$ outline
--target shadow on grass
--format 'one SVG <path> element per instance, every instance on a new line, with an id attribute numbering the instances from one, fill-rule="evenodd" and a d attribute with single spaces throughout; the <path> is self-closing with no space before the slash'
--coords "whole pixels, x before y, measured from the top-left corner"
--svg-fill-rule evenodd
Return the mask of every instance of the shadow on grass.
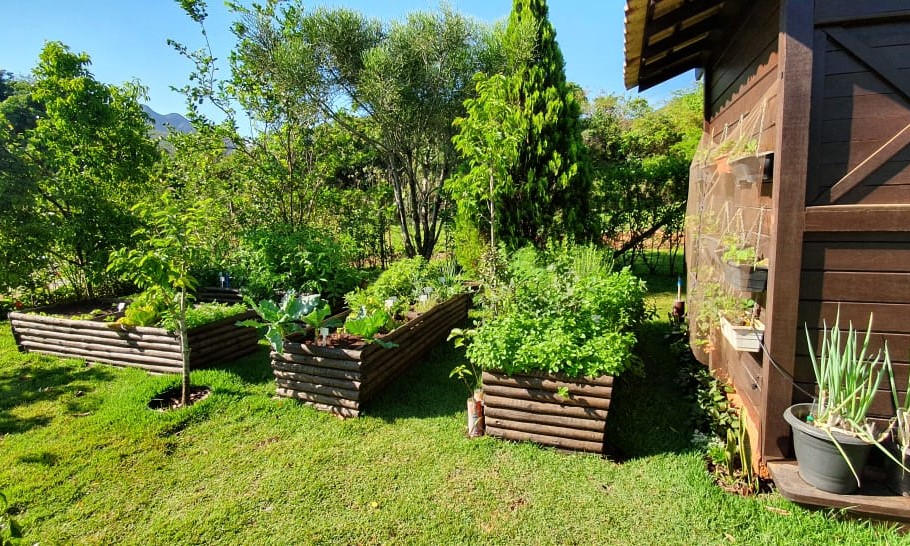
<path id="1" fill-rule="evenodd" d="M 606 440 L 607 452 L 617 460 L 642 457 L 662 453 L 680 453 L 688 451 L 690 442 L 689 421 L 692 408 L 678 382 L 678 365 L 666 338 L 669 328 L 667 322 L 650 322 L 643 327 L 637 351 L 643 362 L 641 373 L 625 373 L 616 379 L 606 429 Z"/>
<path id="2" fill-rule="evenodd" d="M 45 415 L 24 418 L 15 416 L 13 410 L 21 406 L 62 399 L 68 412 L 79 413 L 91 410 L 91 405 L 99 403 L 84 396 L 89 390 L 96 388 L 101 382 L 113 379 L 114 375 L 110 369 L 100 366 L 89 366 L 77 361 L 35 356 L 27 356 L 5 351 L 3 359 L 4 369 L 0 370 L 0 434 L 21 433 L 37 427 L 46 426 L 52 418 Z"/>
<path id="3" fill-rule="evenodd" d="M 259 385 L 274 381 L 274 377 L 272 373 L 269 355 L 270 351 L 268 346 L 260 344 L 256 351 L 235 360 L 227 362 L 219 366 L 211 366 L 206 369 L 220 369 L 234 374 L 246 383 L 255 384 Z"/>
<path id="4" fill-rule="evenodd" d="M 442 341 L 429 354 L 412 368 L 387 386 L 382 392 L 366 405 L 364 414 L 374 416 L 390 422 L 406 418 L 424 418 L 455 415 L 460 411 L 465 411 L 465 401 L 469 395 L 462 381 L 448 377 L 452 369 L 465 361 L 463 349 L 455 349 L 450 342 Z"/>

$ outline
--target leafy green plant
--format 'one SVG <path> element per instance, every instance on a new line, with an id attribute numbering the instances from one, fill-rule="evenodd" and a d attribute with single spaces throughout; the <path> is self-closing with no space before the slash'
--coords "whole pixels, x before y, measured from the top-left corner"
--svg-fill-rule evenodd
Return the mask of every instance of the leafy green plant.
<path id="1" fill-rule="evenodd" d="M 542 253 L 529 247 L 514 254 L 508 266 L 508 281 L 498 295 L 496 312 L 485 317 L 477 327 L 466 352 L 467 358 L 482 369 L 495 369 L 510 374 L 537 370 L 554 373 L 561 372 L 573 377 L 618 374 L 636 362 L 633 350 L 636 340 L 635 331 L 648 315 L 644 301 L 645 285 L 627 269 L 617 272 L 609 272 L 606 260 L 594 268 L 589 257 L 580 259 L 581 254 L 591 251 L 570 245 L 556 245 Z"/>
<path id="2" fill-rule="evenodd" d="M 292 289 L 287 291 L 278 305 L 273 300 L 262 300 L 257 304 L 250 298 L 245 296 L 245 301 L 259 315 L 261 320 L 249 319 L 237 322 L 237 326 L 252 327 L 259 329 L 272 348 L 279 354 L 283 354 L 284 340 L 296 333 L 305 331 L 304 318 L 319 327 L 330 312 L 327 305 L 318 294 L 298 296 L 296 291 Z"/>
<path id="3" fill-rule="evenodd" d="M 166 303 L 163 298 L 159 295 L 158 291 L 153 290 L 143 292 L 132 298 L 123 312 L 123 316 L 115 321 L 114 324 L 130 327 L 143 326 L 155 326 L 162 318 L 162 314 L 166 312 Z M 172 330 L 176 330 L 176 324 L 173 322 Z"/>
<path id="4" fill-rule="evenodd" d="M 899 447 L 901 455 L 910 448 L 910 378 L 904 393 L 903 404 L 900 400 L 900 394 L 897 388 L 894 376 L 894 371 L 889 358 L 885 358 L 888 369 L 888 374 L 892 398 L 893 408 L 895 412 L 893 432 L 893 438 L 896 444 Z"/>
<path id="5" fill-rule="evenodd" d="M 376 336 L 387 324 L 391 318 L 387 312 L 381 310 L 370 313 L 351 316 L 347 319 L 344 326 L 347 333 L 361 337 L 368 343 L 375 343 L 386 349 L 397 347 L 395 343 L 382 340 Z"/>
<path id="6" fill-rule="evenodd" d="M 818 387 L 818 396 L 807 421 L 825 432 L 839 450 L 859 483 L 859 475 L 833 434 L 835 431 L 855 437 L 875 445 L 890 458 L 902 466 L 880 442 L 888 432 L 875 431 L 875 424 L 867 419 L 867 414 L 882 380 L 892 369 L 887 344 L 873 356 L 869 351 L 872 325 L 872 314 L 863 341 L 859 343 L 858 332 L 850 322 L 842 340 L 840 325 L 840 309 L 838 309 L 834 325 L 829 330 L 827 323 L 823 322 L 821 349 L 817 355 L 806 324 L 805 329 L 810 358 Z"/>
<path id="7" fill-rule="evenodd" d="M 242 314 L 247 311 L 247 307 L 243 304 L 231 304 L 211 302 L 197 304 L 187 309 L 186 320 L 186 325 L 188 329 L 192 329 Z M 160 323 L 162 327 L 173 331 L 176 327 L 176 321 L 171 317 L 165 317 Z"/>
<path id="8" fill-rule="evenodd" d="M 359 314 L 371 314 L 382 310 L 393 317 L 403 317 L 408 310 L 412 308 L 419 312 L 427 311 L 436 304 L 464 291 L 465 287 L 459 278 L 457 266 L 449 261 L 427 261 L 420 257 L 400 260 L 392 264 L 387 270 L 383 271 L 375 281 L 365 288 L 359 288 L 347 294 L 345 298 L 348 307 Z"/>
<path id="9" fill-rule="evenodd" d="M 731 244 L 723 253 L 722 258 L 724 261 L 737 264 L 752 264 L 756 261 L 755 258 L 756 256 L 754 247 L 748 247 L 744 248 L 736 245 L 737 244 Z"/>
<path id="10" fill-rule="evenodd" d="M 108 270 L 117 272 L 125 279 L 133 281 L 150 298 L 159 298 L 165 313 L 174 318 L 182 355 L 182 405 L 187 406 L 190 401 L 190 374 L 188 330 L 186 326 L 186 313 L 197 283 L 190 270 L 205 253 L 210 236 L 210 224 L 208 212 L 212 204 L 210 200 L 201 200 L 190 205 L 180 202 L 171 190 L 167 190 L 157 200 L 138 203 L 132 210 L 144 224 L 132 234 L 138 243 L 138 248 L 130 249 L 124 248 L 110 253 Z"/>
<path id="11" fill-rule="evenodd" d="M 449 378 L 457 378 L 464 383 L 469 393 L 473 393 L 477 389 L 481 388 L 482 384 L 482 374 L 481 369 L 469 360 L 465 363 L 462 363 L 454 367 L 449 374 Z M 476 329 L 471 329 L 453 328 L 447 338 L 447 341 L 452 341 L 455 348 L 465 347 L 468 342 L 476 333 Z"/>
<path id="12" fill-rule="evenodd" d="M 358 279 L 347 255 L 338 242 L 323 230 L 300 227 L 295 228 L 280 225 L 267 228 L 254 229 L 243 234 L 236 256 L 237 264 L 235 268 L 236 280 L 252 298 L 257 300 L 270 298 L 276 288 L 289 286 L 301 292 L 319 293 L 332 302 L 340 301 L 343 295 L 355 286 Z"/>

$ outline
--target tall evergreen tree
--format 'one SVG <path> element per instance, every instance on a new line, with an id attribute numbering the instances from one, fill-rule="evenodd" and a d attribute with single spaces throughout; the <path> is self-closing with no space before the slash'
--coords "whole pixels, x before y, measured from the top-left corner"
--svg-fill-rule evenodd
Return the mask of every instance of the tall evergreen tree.
<path id="1" fill-rule="evenodd" d="M 528 241 L 540 245 L 550 238 L 561 235 L 579 238 L 585 233 L 590 183 L 581 136 L 580 116 L 581 110 L 572 87 L 566 83 L 564 60 L 556 39 L 556 33 L 548 19 L 548 8 L 545 0 L 514 0 L 505 39 L 510 57 L 511 94 L 527 122 L 527 131 L 516 162 L 510 170 L 515 189 L 503 198 L 499 221 L 502 240 L 514 247 Z M 533 48 L 521 47 L 533 35 Z"/>

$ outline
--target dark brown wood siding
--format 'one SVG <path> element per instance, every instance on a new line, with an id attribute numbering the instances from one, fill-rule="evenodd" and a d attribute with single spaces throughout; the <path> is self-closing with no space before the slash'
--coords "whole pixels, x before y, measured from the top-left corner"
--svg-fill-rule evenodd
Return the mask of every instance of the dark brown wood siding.
<path id="1" fill-rule="evenodd" d="M 748 139 L 757 139 L 759 151 L 775 151 L 776 145 L 779 78 L 778 55 L 779 2 L 772 0 L 760 0 L 750 4 L 731 18 L 720 43 L 725 44 L 723 48 L 714 52 L 706 71 L 705 82 L 706 132 L 716 145 L 732 135 L 743 135 Z M 715 334 L 712 338 L 710 355 L 696 351 L 699 357 L 710 361 L 711 369 L 732 383 L 752 416 L 762 416 L 762 353 L 739 352 L 728 346 L 721 335 Z M 723 200 L 725 212 L 744 218 L 746 226 L 759 226 L 757 255 L 768 256 L 772 227 L 775 223 L 771 197 L 771 184 L 758 184 L 746 186 L 719 184 L 712 192 L 711 201 Z M 739 127 L 746 116 L 760 112 L 760 122 L 747 127 Z M 688 215 L 695 215 L 704 204 L 690 201 Z M 757 293 L 750 295 L 764 308 L 766 295 Z"/>
<path id="2" fill-rule="evenodd" d="M 804 326 L 808 328 L 810 342 L 817 346 L 822 323 L 832 324 L 839 309 L 842 327 L 848 322 L 864 331 L 872 314 L 873 326 L 872 349 L 877 350 L 887 343 L 895 367 L 899 389 L 906 388 L 910 353 L 910 122 L 910 13 L 907 4 L 875 0 L 868 2 L 820 2 L 816 4 L 815 25 L 816 84 L 812 94 L 811 142 L 806 197 L 806 231 L 803 242 L 803 262 L 800 280 L 799 325 L 794 376 L 795 385 L 809 392 L 815 389 Z M 883 385 L 872 412 L 885 416 L 891 411 L 887 384 Z"/>

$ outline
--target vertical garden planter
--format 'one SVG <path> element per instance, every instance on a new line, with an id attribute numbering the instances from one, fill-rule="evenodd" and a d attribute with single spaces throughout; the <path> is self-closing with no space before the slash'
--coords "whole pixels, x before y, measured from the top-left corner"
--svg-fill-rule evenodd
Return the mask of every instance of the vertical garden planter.
<path id="1" fill-rule="evenodd" d="M 753 267 L 748 264 L 740 264 L 729 262 L 725 262 L 724 278 L 726 283 L 738 290 L 753 292 L 763 292 L 766 290 L 768 275 L 768 268 L 764 266 L 757 266 Z"/>
<path id="2" fill-rule="evenodd" d="M 563 375 L 538 373 L 509 376 L 495 371 L 483 371 L 483 393 L 486 434 L 507 440 L 528 441 L 569 450 L 597 453 L 603 453 L 604 432 L 612 394 L 613 376 L 603 376 L 596 378 L 569 378 Z M 562 388 L 569 394 L 565 398 L 558 394 Z"/>
<path id="3" fill-rule="evenodd" d="M 182 356 L 179 337 L 173 332 L 157 327 L 127 327 L 99 321 L 67 319 L 37 314 L 13 312 L 8 315 L 14 336 L 20 351 L 32 352 L 128 367 L 135 367 L 158 373 L 180 373 L 182 369 Z M 258 346 L 258 335 L 254 330 L 235 326 L 237 321 L 255 317 L 255 312 L 248 312 L 189 330 L 190 368 L 195 369 L 239 358 L 256 350 Z"/>
<path id="4" fill-rule="evenodd" d="M 318 409 L 331 412 L 344 417 L 358 417 L 363 406 L 385 386 L 420 360 L 436 345 L 446 338 L 451 329 L 466 321 L 471 295 L 460 294 L 402 325 L 381 339 L 395 343 L 397 347 L 386 349 L 374 344 L 355 350 L 324 347 L 292 338 L 284 343 L 284 353 L 271 352 L 271 364 L 276 380 L 276 392 L 279 396 L 297 399 Z"/>
<path id="5" fill-rule="evenodd" d="M 754 324 L 752 326 L 740 325 L 735 325 L 721 315 L 720 319 L 721 325 L 721 330 L 725 338 L 732 347 L 737 351 L 746 352 L 756 352 L 760 350 L 762 340 L 764 331 L 764 324 L 758 319 L 753 320 Z"/>

